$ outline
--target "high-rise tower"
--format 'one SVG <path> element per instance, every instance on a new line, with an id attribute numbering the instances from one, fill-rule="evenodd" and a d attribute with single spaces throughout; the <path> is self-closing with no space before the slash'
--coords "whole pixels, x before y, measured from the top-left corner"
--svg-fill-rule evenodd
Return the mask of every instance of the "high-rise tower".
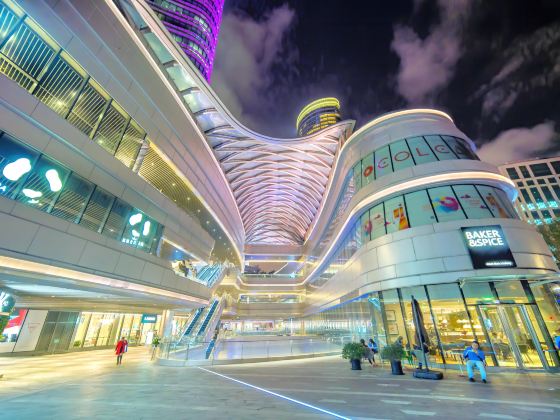
<path id="1" fill-rule="evenodd" d="M 162 21 L 167 29 L 192 62 L 200 71 L 206 80 L 210 81 L 223 9 L 224 0 L 146 0 Z"/>
<path id="2" fill-rule="evenodd" d="M 337 123 L 341 121 L 340 108 L 340 102 L 335 98 L 329 97 L 315 100 L 303 108 L 297 118 L 296 127 L 298 136 L 307 136 L 327 127 Z"/>

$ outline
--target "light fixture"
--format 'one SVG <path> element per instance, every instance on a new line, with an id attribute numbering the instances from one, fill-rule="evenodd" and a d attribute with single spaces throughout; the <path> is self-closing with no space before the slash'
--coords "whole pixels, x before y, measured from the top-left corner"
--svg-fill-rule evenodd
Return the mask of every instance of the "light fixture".
<path id="1" fill-rule="evenodd" d="M 142 219 L 142 215 L 141 213 L 137 213 L 129 217 L 129 224 L 133 226 L 140 222 Z"/>
<path id="2" fill-rule="evenodd" d="M 41 197 L 43 195 L 42 192 L 29 189 L 26 188 L 22 190 L 22 193 L 27 197 L 32 199 Z"/>
<path id="3" fill-rule="evenodd" d="M 45 176 L 47 179 L 49 183 L 50 188 L 52 192 L 59 192 L 62 187 L 62 183 L 60 179 L 59 175 L 56 169 L 50 169 L 46 171 Z"/>
<path id="4" fill-rule="evenodd" d="M 22 176 L 31 170 L 31 166 L 29 158 L 20 158 L 15 161 L 8 164 L 4 167 L 3 172 L 4 177 L 5 177 L 11 181 L 15 181 L 19 180 Z"/>

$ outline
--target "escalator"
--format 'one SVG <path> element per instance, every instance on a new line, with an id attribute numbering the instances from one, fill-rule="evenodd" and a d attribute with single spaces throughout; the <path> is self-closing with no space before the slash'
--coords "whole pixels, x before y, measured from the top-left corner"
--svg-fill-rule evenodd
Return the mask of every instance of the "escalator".
<path id="1" fill-rule="evenodd" d="M 198 321 L 201 317 L 202 313 L 203 312 L 205 308 L 198 308 L 195 313 L 193 317 L 190 321 L 183 335 L 181 336 L 185 337 L 189 336 L 194 329 Z"/>
<path id="2" fill-rule="evenodd" d="M 200 337 L 204 335 L 208 326 L 217 307 L 218 307 L 219 302 L 218 298 L 212 302 L 212 303 L 209 308 L 203 321 L 200 326 L 196 335 L 198 337 Z"/>

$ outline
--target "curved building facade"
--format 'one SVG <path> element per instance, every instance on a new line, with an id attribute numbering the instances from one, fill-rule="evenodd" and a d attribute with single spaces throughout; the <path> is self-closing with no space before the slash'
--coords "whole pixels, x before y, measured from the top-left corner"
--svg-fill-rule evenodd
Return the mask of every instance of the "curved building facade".
<path id="1" fill-rule="evenodd" d="M 154 10 L 174 39 L 206 80 L 210 81 L 222 15 L 225 0 L 148 0 L 147 2 Z"/>
<path id="2" fill-rule="evenodd" d="M 324 129 L 341 121 L 340 108 L 340 102 L 335 98 L 329 97 L 316 100 L 305 106 L 301 111 L 296 120 L 296 128 L 298 136 L 302 137 L 307 136 Z"/>
<path id="3" fill-rule="evenodd" d="M 353 133 L 354 120 L 340 121 L 338 101 L 329 98 L 308 105 L 297 120 L 298 131 L 303 137 L 282 140 L 253 132 L 234 118 L 181 50 L 180 43 L 146 2 L 135 0 L 92 2 L 61 0 L 57 3 L 0 1 L 0 223 L 0 292 L 15 296 L 15 311 L 32 311 L 29 319 L 73 324 L 67 329 L 45 327 L 45 331 L 76 331 L 62 341 L 67 348 L 74 336 L 78 346 L 111 345 L 121 325 L 139 323 L 142 314 L 159 321 L 161 336 L 210 340 L 220 321 L 281 328 L 283 332 L 318 335 L 331 344 L 372 336 L 382 346 L 402 338 L 411 361 L 414 357 L 415 336 L 410 307 L 412 295 L 419 301 L 430 339 L 430 363 L 460 365 L 459 351 L 474 337 L 490 352 L 493 366 L 556 370 L 560 363 L 551 339 L 560 325 L 558 268 L 541 234 L 518 217 L 511 203 L 516 199 L 515 186 L 496 167 L 479 160 L 473 143 L 443 111 L 420 109 L 399 111 L 378 117 Z M 93 339 L 86 325 L 115 325 L 103 340 Z M 218 2 L 158 2 L 177 15 L 178 3 L 207 6 Z M 41 337 L 36 351 L 51 351 L 49 344 L 59 337 Z M 253 264 L 252 271 L 243 272 L 244 264 Z M 11 351 L 18 351 L 17 334 Z"/>

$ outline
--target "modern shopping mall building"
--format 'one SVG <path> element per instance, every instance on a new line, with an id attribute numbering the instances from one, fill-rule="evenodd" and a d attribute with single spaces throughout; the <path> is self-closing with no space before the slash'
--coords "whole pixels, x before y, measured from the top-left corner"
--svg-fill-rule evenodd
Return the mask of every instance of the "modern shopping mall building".
<path id="1" fill-rule="evenodd" d="M 489 352 L 491 366 L 558 370 L 560 362 L 552 341 L 560 325 L 558 268 L 548 247 L 535 228 L 519 218 L 511 203 L 518 198 L 514 183 L 492 165 L 478 160 L 474 145 L 445 112 L 428 109 L 403 110 L 383 115 L 355 130 L 353 120 L 336 121 L 303 137 L 281 140 L 256 133 L 236 120 L 208 85 L 205 71 L 189 60 L 180 41 L 150 6 L 179 7 L 179 3 L 206 4 L 210 2 L 115 0 L 68 0 L 50 1 L 0 0 L 0 283 L 4 318 L 11 312 L 0 343 L 1 353 L 73 351 L 113 345 L 117 336 L 126 336 L 132 344 L 149 343 L 155 333 L 168 342 L 213 343 L 204 349 L 209 358 L 218 339 L 265 334 L 289 334 L 337 343 L 372 337 L 382 346 L 402 338 L 408 350 L 415 344 L 410 302 L 412 295 L 419 301 L 429 335 L 431 362 L 452 366 L 461 363 L 458 353 L 476 337 Z"/>

